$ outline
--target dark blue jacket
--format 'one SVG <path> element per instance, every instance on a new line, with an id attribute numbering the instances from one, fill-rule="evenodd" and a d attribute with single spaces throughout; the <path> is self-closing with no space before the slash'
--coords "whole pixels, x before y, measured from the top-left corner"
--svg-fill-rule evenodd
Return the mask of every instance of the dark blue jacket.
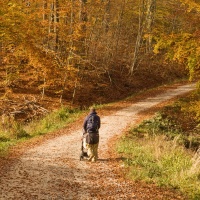
<path id="1" fill-rule="evenodd" d="M 95 116 L 97 118 L 98 122 L 98 130 L 100 128 L 101 124 L 100 118 L 95 111 L 91 112 L 85 119 L 83 124 L 83 128 L 85 133 L 88 132 L 88 129 L 87 124 L 89 123 L 87 123 L 90 116 Z"/>

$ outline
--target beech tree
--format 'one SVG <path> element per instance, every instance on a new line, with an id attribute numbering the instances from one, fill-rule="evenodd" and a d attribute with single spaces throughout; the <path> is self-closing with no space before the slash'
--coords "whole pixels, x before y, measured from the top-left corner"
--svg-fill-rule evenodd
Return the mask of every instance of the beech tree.
<path id="1" fill-rule="evenodd" d="M 186 66 L 189 71 L 190 75 L 190 80 L 199 75 L 200 62 L 199 51 L 200 53 L 199 44 L 199 27 L 200 29 L 199 20 L 199 5 L 193 1 L 189 1 L 181 0 L 181 2 L 174 3 L 174 16 L 173 21 L 169 20 L 168 22 L 173 22 L 168 27 L 168 32 L 159 32 L 161 37 L 157 38 L 157 44 L 155 45 L 154 52 L 157 53 L 165 52 L 166 58 L 172 60 L 176 61 Z M 182 1 L 185 4 L 181 4 Z M 178 5 L 179 9 L 176 9 Z"/>
<path id="2" fill-rule="evenodd" d="M 130 71 L 132 75 L 137 66 L 135 65 L 137 65 L 139 53 L 140 48 L 144 39 L 146 42 L 146 51 L 143 53 L 148 53 L 152 51 L 152 28 L 154 19 L 156 4 L 156 0 L 141 0 L 139 1 L 138 22 L 138 31 L 137 36 L 134 53 L 133 60 Z"/>
<path id="3" fill-rule="evenodd" d="M 159 65 L 144 61 L 151 58 L 153 62 L 159 63 L 160 68 L 163 72 L 163 65 L 158 61 L 165 54 L 165 63 L 171 60 L 181 63 L 180 66 L 186 63 L 191 75 L 198 73 L 199 59 L 199 3 L 196 1 L 176 0 L 164 1 L 148 0 L 118 0 L 114 1 L 106 0 L 41 0 L 24 0 L 18 1 L 10 0 L 0 1 L 0 12 L 1 16 L 0 25 L 2 27 L 0 31 L 1 61 L 1 70 L 4 71 L 4 76 L 1 81 L 4 88 L 12 89 L 14 85 L 19 86 L 23 80 L 25 90 L 32 86 L 44 97 L 47 93 L 60 97 L 60 102 L 67 98 L 74 102 L 78 93 L 84 88 L 84 84 L 93 85 L 100 90 L 112 86 L 116 86 L 120 89 L 120 84 L 125 84 L 126 80 L 134 80 L 135 72 L 143 74 L 147 68 L 154 74 Z M 122 83 L 118 83 L 119 76 L 123 79 Z M 167 63 L 164 67 L 168 67 Z"/>

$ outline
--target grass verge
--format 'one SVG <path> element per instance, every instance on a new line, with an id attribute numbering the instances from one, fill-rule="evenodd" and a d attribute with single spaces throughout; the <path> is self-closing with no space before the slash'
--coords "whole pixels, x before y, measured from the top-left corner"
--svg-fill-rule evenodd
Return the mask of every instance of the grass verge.
<path id="1" fill-rule="evenodd" d="M 152 119 L 145 121 L 138 126 L 131 129 L 117 142 L 117 151 L 122 155 L 127 171 L 127 176 L 132 179 L 136 180 L 140 180 L 157 184 L 159 186 L 173 188 L 179 190 L 191 200 L 196 200 L 200 199 L 200 154 L 198 130 L 199 126 L 199 109 L 194 110 L 194 105 L 198 106 L 197 97 L 193 98 L 189 100 L 184 98 L 172 105 L 166 107 Z"/>
<path id="2" fill-rule="evenodd" d="M 64 107 L 62 107 L 62 108 L 47 115 L 43 118 L 39 120 L 35 120 L 27 124 L 21 124 L 10 118 L 6 119 L 0 128 L 0 156 L 5 156 L 9 153 L 9 148 L 19 143 L 29 139 L 35 137 L 49 133 L 62 128 L 66 126 L 77 119 L 77 118 L 84 112 L 78 109 L 71 109 Z"/>
<path id="3" fill-rule="evenodd" d="M 155 183 L 159 186 L 164 186 L 180 190 L 183 194 L 187 194 L 188 198 L 195 200 L 200 199 L 200 158 L 196 154 L 192 156 L 183 148 L 178 145 L 176 139 L 172 141 L 167 141 L 165 135 L 160 135 L 162 136 L 157 136 L 146 139 L 138 139 L 130 137 L 126 137 L 120 140 L 118 144 L 118 152 L 123 154 L 125 165 L 128 170 L 128 177 L 135 180 L 142 180 L 149 183 Z"/>

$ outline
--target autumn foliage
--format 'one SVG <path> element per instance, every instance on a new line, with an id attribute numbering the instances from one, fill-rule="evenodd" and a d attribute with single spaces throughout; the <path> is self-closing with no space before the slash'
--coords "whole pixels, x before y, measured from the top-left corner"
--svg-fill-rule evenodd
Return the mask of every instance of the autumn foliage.
<path id="1" fill-rule="evenodd" d="M 183 77 L 189 72 L 192 78 L 199 74 L 199 4 L 192 1 L 166 1 L 158 2 L 154 0 L 136 1 L 131 0 L 127 1 L 121 0 L 114 1 L 66 0 L 22 0 L 18 1 L 6 0 L 0 3 L 0 45 L 1 49 L 0 54 L 0 81 L 1 95 L 5 98 L 10 98 L 11 94 L 26 93 L 36 94 L 41 98 L 48 96 L 56 99 L 61 103 L 69 103 L 82 106 L 94 103 L 101 103 L 122 98 L 138 90 Z"/>

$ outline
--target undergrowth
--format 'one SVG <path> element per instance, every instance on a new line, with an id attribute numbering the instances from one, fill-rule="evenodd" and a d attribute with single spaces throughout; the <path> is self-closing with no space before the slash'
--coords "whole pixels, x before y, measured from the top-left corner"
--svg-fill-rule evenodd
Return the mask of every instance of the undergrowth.
<path id="1" fill-rule="evenodd" d="M 178 190 L 187 195 L 189 199 L 195 200 L 200 199 L 200 151 L 199 146 L 200 142 L 199 133 L 199 121 L 200 123 L 199 114 L 199 95 L 193 95 L 186 98 L 182 98 L 172 105 L 164 107 L 153 119 L 147 120 L 142 123 L 138 126 L 133 128 L 121 138 L 117 145 L 118 152 L 121 153 L 128 171 L 128 176 L 136 180 L 142 180 L 148 182 L 155 183 L 160 186 L 170 187 Z"/>
<path id="2" fill-rule="evenodd" d="M 129 171 L 128 176 L 136 180 L 141 180 L 145 181 L 149 183 L 155 183 L 159 186 L 163 186 L 180 190 L 184 194 L 185 194 L 191 199 L 195 200 L 200 199 L 200 157 L 196 154 L 192 155 L 188 153 L 185 149 L 177 144 L 178 139 L 176 138 L 171 141 L 167 141 L 164 135 L 157 136 L 143 139 L 134 138 L 130 137 L 122 139 L 118 145 L 118 152 L 123 154 L 125 165 Z"/>
<path id="3" fill-rule="evenodd" d="M 57 130 L 64 127 L 68 124 L 72 122 L 79 117 L 82 112 L 83 111 L 81 111 L 77 109 L 71 109 L 64 107 L 62 107 L 62 108 L 47 115 L 43 118 L 38 120 L 34 120 L 31 122 L 27 124 L 21 124 L 13 119 L 12 118 L 8 118 L 3 121 L 5 122 L 1 124 L 0 129 L 0 156 L 4 156 L 8 153 L 9 147 L 13 146 L 22 141 L 35 137 Z"/>

